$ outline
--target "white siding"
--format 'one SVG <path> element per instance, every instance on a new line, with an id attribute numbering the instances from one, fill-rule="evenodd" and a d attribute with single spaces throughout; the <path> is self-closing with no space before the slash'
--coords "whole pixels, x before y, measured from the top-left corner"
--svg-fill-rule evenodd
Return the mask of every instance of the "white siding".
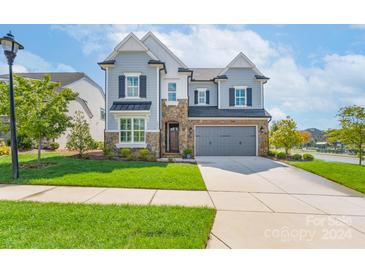
<path id="1" fill-rule="evenodd" d="M 85 78 L 83 78 L 65 87 L 70 88 L 79 94 L 79 97 L 86 101 L 88 107 L 92 114 L 91 119 L 88 114 L 83 107 L 79 102 L 75 101 L 70 102 L 68 109 L 68 114 L 73 117 L 76 111 L 82 111 L 85 117 L 89 124 L 90 128 L 90 132 L 93 138 L 98 141 L 104 141 L 104 135 L 105 121 L 101 119 L 100 113 L 100 109 L 105 107 L 104 95 L 100 88 Z M 55 141 L 60 144 L 60 148 L 64 148 L 67 142 L 67 138 L 69 133 L 69 129 L 68 131 Z"/>

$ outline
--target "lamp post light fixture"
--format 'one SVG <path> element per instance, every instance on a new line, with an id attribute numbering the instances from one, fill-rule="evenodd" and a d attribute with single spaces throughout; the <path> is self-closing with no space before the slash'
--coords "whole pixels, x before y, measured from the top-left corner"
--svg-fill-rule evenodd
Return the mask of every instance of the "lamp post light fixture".
<path id="1" fill-rule="evenodd" d="M 16 133 L 15 109 L 14 100 L 14 95 L 13 78 L 12 67 L 18 50 L 25 49 L 20 43 L 16 42 L 13 35 L 10 32 L 2 38 L 0 38 L 0 44 L 2 45 L 9 67 L 9 87 L 10 109 L 10 120 L 11 142 L 12 166 L 13 179 L 17 179 L 19 177 L 18 160 L 17 142 Z"/>

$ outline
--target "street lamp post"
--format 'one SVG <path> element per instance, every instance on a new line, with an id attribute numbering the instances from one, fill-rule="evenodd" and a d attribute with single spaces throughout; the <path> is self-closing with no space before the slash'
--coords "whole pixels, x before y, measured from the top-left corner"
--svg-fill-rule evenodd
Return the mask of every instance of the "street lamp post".
<path id="1" fill-rule="evenodd" d="M 13 79 L 12 68 L 14 60 L 19 49 L 25 49 L 20 43 L 16 42 L 13 36 L 10 31 L 7 35 L 0 39 L 0 43 L 2 46 L 9 65 L 9 86 L 10 108 L 10 120 L 11 142 L 12 164 L 12 170 L 13 178 L 16 179 L 19 177 L 18 160 L 17 142 L 16 135 L 15 107 L 14 102 L 14 94 Z"/>

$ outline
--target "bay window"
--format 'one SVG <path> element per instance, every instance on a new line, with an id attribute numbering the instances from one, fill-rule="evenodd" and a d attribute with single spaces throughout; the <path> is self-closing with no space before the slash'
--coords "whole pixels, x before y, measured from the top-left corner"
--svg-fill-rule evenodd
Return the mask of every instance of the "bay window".
<path id="1" fill-rule="evenodd" d="M 145 141 L 145 119 L 143 118 L 121 118 L 120 121 L 120 142 L 123 143 L 144 143 Z"/>

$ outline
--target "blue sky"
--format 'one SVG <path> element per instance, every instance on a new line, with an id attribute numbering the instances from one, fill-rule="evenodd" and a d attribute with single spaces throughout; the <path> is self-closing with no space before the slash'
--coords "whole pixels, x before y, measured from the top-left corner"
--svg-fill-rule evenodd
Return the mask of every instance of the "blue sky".
<path id="1" fill-rule="evenodd" d="M 266 87 L 266 107 L 273 115 L 276 120 L 289 115 L 295 118 L 300 128 L 316 127 L 324 129 L 337 126 L 335 115 L 339 107 L 354 104 L 365 105 L 365 26 L 339 25 L 0 25 L 0 35 L 4 34 L 11 30 L 16 37 L 26 48 L 16 59 L 15 70 L 20 72 L 27 71 L 83 71 L 104 87 L 104 75 L 96 63 L 104 59 L 118 42 L 131 30 L 141 37 L 150 29 L 190 67 L 223 67 L 242 50 L 270 80 Z M 3 55 L 0 57 L 0 73 L 6 73 L 6 67 Z"/>

